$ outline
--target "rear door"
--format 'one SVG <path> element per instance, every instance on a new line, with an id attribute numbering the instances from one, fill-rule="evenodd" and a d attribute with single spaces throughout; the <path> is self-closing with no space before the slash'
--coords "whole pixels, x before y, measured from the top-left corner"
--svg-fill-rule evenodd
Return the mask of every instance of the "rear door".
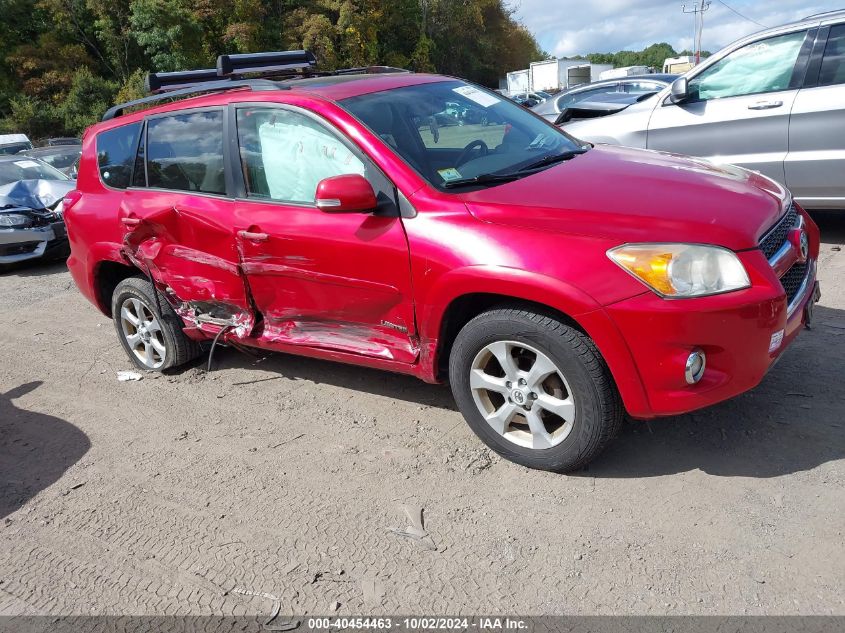
<path id="1" fill-rule="evenodd" d="M 235 224 L 243 265 L 255 305 L 264 319 L 256 335 L 262 343 L 314 347 L 404 363 L 413 363 L 419 354 L 414 318 L 408 244 L 398 209 L 397 193 L 391 182 L 347 139 L 325 121 L 304 110 L 280 105 L 238 105 L 234 114 L 244 178 L 241 199 L 237 200 Z M 329 214 L 315 206 L 316 185 L 325 178 L 344 174 L 361 174 L 371 182 L 381 204 L 377 213 Z"/>
<path id="2" fill-rule="evenodd" d="M 718 162 L 735 164 L 759 171 L 783 183 L 785 179 L 784 163 L 789 147 L 789 117 L 806 69 L 806 65 L 815 35 L 805 29 L 755 41 L 735 50 L 689 79 L 690 100 L 676 105 L 667 99 L 656 107 L 650 120 L 647 141 L 647 148 L 710 158 Z"/>
<path id="3" fill-rule="evenodd" d="M 235 204 L 229 193 L 231 178 L 225 166 L 223 142 L 226 124 L 225 108 L 206 108 L 150 117 L 146 122 L 132 176 L 132 186 L 125 191 L 119 217 L 125 231 L 125 253 L 144 269 L 149 269 L 153 277 L 177 304 L 181 315 L 198 323 L 229 324 L 241 327 L 241 332 L 252 330 L 253 319 L 244 278 L 240 270 L 233 228 Z"/>
<path id="4" fill-rule="evenodd" d="M 845 208 L 845 23 L 820 28 L 813 57 L 809 66 L 804 87 L 798 93 L 792 111 L 789 134 L 789 152 L 785 161 L 786 183 L 799 202 L 810 208 Z"/>

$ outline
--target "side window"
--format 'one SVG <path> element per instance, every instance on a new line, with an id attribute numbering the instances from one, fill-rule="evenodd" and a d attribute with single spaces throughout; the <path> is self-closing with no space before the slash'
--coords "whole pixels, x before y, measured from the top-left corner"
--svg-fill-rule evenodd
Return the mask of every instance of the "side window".
<path id="1" fill-rule="evenodd" d="M 285 109 L 245 108 L 237 110 L 238 139 L 248 197 L 294 203 L 314 203 L 318 182 L 329 177 L 351 174 L 366 175 L 366 166 L 332 131 L 306 115 Z"/>
<path id="2" fill-rule="evenodd" d="M 134 123 L 102 132 L 97 135 L 96 144 L 100 176 L 103 183 L 111 188 L 124 189 L 130 186 L 133 165 L 138 145 L 141 123 Z"/>
<path id="3" fill-rule="evenodd" d="M 157 117 L 149 120 L 147 132 L 147 175 L 149 187 L 215 194 L 226 194 L 223 150 L 223 110 L 213 110 Z"/>
<path id="4" fill-rule="evenodd" d="M 820 72 L 819 85 L 833 85 L 845 83 L 845 25 L 839 25 L 831 28 L 825 50 Z"/>
<path id="5" fill-rule="evenodd" d="M 761 40 L 745 46 L 733 52 L 689 81 L 690 94 L 700 100 L 705 100 L 762 93 L 790 89 L 794 68 L 806 36 L 806 30 Z"/>

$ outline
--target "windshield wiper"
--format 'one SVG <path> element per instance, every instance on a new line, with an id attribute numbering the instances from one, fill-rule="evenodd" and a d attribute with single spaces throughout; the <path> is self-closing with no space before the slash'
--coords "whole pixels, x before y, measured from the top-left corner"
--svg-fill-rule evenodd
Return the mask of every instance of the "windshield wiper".
<path id="1" fill-rule="evenodd" d="M 586 148 L 567 151 L 560 154 L 548 155 L 524 167 L 520 168 L 520 172 L 528 171 L 540 168 L 571 159 L 588 151 Z"/>
<path id="2" fill-rule="evenodd" d="M 525 175 L 521 173 L 509 173 L 503 174 L 485 173 L 474 177 L 457 179 L 445 182 L 442 186 L 445 188 L 453 188 L 463 186 L 479 185 L 508 182 L 518 179 Z"/>

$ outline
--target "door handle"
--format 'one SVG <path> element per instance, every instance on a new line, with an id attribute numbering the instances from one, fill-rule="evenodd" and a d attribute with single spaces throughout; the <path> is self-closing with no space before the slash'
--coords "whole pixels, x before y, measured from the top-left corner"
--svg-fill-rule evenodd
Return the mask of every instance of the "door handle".
<path id="1" fill-rule="evenodd" d="M 125 226 L 130 227 L 135 227 L 140 224 L 141 220 L 137 218 L 128 217 L 124 217 L 120 220 Z"/>
<path id="2" fill-rule="evenodd" d="M 244 230 L 238 231 L 238 236 L 246 240 L 257 242 L 266 242 L 269 238 L 268 234 L 264 233 L 251 232 Z"/>
<path id="3" fill-rule="evenodd" d="M 748 110 L 764 110 L 777 108 L 783 105 L 783 101 L 760 101 L 748 106 Z"/>

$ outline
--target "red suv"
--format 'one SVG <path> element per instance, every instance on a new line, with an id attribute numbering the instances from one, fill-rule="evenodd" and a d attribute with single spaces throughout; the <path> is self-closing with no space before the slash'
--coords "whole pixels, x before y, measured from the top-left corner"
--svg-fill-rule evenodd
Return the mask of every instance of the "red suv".
<path id="1" fill-rule="evenodd" d="M 413 375 L 432 383 L 448 379 L 460 410 L 477 435 L 502 456 L 530 467 L 566 472 L 586 464 L 611 440 L 625 414 L 642 419 L 679 414 L 717 403 L 756 386 L 811 316 L 819 292 L 815 274 L 820 239 L 816 225 L 781 186 L 757 173 L 669 154 L 584 144 L 498 94 L 450 77 L 402 72 L 312 73 L 313 57 L 302 52 L 221 57 L 217 70 L 150 76 L 151 87 L 163 93 L 114 108 L 85 134 L 77 190 L 66 199 L 65 216 L 72 249 L 69 266 L 81 291 L 115 323 L 119 340 L 138 368 L 161 371 L 193 360 L 211 340 L 351 363 Z M 295 73 L 283 79 L 240 79 L 238 71 Z M 470 114 L 460 121 L 447 113 L 457 105 Z"/>

